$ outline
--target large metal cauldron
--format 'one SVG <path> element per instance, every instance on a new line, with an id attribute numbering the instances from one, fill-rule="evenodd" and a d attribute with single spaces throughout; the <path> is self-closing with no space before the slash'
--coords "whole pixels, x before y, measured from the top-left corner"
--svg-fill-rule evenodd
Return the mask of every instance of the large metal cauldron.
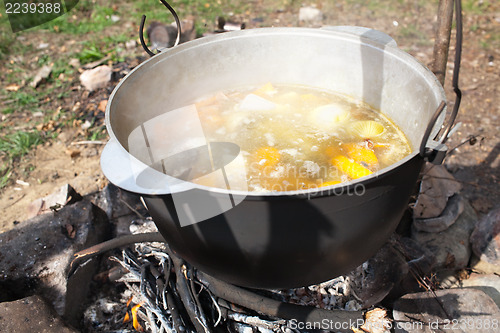
<path id="1" fill-rule="evenodd" d="M 117 85 L 109 101 L 106 116 L 106 123 L 111 139 L 103 151 L 101 159 L 102 169 L 110 181 L 123 189 L 141 194 L 158 228 L 172 249 L 185 260 L 211 275 L 237 285 L 261 288 L 280 288 L 304 286 L 324 281 L 347 272 L 374 254 L 394 231 L 406 207 L 424 161 L 419 152 L 424 133 L 440 103 L 445 100 L 443 89 L 432 73 L 413 58 L 397 48 L 393 42 L 375 34 L 377 41 L 369 38 L 373 31 L 368 30 L 358 35 L 341 31 L 299 28 L 267 28 L 233 32 L 195 40 L 165 51 L 140 65 Z M 144 149 L 131 148 L 131 137 L 144 130 L 146 122 L 155 123 L 163 115 L 187 105 L 200 96 L 235 87 L 262 84 L 267 82 L 307 85 L 346 94 L 363 100 L 389 116 L 405 132 L 414 152 L 397 163 L 358 181 L 329 187 L 320 192 L 313 190 L 258 194 L 210 188 L 173 178 L 157 171 L 161 158 L 153 157 L 151 143 L 143 139 Z M 211 217 L 186 224 L 181 221 L 181 205 L 176 205 L 175 198 L 199 198 L 197 207 L 184 203 L 184 208 L 197 210 L 199 205 L 220 206 L 229 195 L 233 204 L 231 209 L 222 208 Z M 163 142 L 180 142 L 181 135 L 175 129 L 164 133 Z M 440 116 L 430 136 L 435 135 L 444 121 Z"/>

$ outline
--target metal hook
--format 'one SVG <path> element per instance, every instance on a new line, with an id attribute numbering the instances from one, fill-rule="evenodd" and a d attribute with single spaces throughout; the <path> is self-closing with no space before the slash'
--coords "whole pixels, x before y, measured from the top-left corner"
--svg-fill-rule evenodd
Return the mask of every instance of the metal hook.
<path id="1" fill-rule="evenodd" d="M 462 9 L 461 0 L 455 0 L 455 8 L 456 30 L 456 39 L 455 54 L 452 84 L 456 97 L 454 106 L 448 123 L 441 137 L 441 141 L 443 144 L 448 140 L 450 132 L 456 119 L 461 101 L 462 93 L 458 85 L 459 77 L 459 72 L 461 60 L 462 46 L 463 35 L 462 18 Z"/>
<path id="2" fill-rule="evenodd" d="M 177 46 L 178 45 L 180 41 L 181 31 L 181 25 L 180 20 L 177 14 L 173 8 L 173 7 L 164 0 L 160 0 L 165 7 L 170 11 L 174 18 L 176 23 L 177 31 L 176 39 L 173 46 Z M 148 47 L 145 42 L 144 37 L 144 28 L 146 17 L 146 15 L 143 15 L 141 19 L 140 25 L 139 36 L 141 44 L 143 48 L 148 54 L 151 57 L 155 55 Z"/>

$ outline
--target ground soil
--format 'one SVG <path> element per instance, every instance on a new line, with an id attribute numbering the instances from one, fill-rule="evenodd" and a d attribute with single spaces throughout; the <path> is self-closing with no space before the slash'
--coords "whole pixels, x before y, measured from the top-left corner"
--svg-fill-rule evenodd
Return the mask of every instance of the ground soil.
<path id="1" fill-rule="evenodd" d="M 464 193 L 479 213 L 484 213 L 499 205 L 500 193 L 499 185 L 500 117 L 500 4 L 486 1 L 487 5 L 483 11 L 464 12 L 464 46 L 460 76 L 463 98 L 458 119 L 463 124 L 448 142 L 449 147 L 456 147 L 474 136 L 477 142 L 473 145 L 466 143 L 455 149 L 446 160 L 446 166 L 464 186 Z M 60 128 L 59 137 L 39 146 L 19 163 L 12 176 L 13 182 L 0 192 L 0 232 L 4 232 L 26 218 L 27 207 L 34 199 L 45 196 L 68 182 L 82 195 L 89 194 L 102 188 L 106 183 L 99 166 L 99 158 L 103 145 L 99 143 L 78 144 L 83 138 L 80 121 Z M 372 7 L 365 1 L 311 1 L 325 14 L 322 22 L 300 22 L 298 18 L 298 7 L 288 5 L 269 7 L 266 0 L 256 0 L 245 14 L 232 17 L 234 21 L 245 22 L 247 28 L 267 26 L 296 26 L 351 25 L 366 26 L 383 31 L 394 37 L 400 47 L 429 67 L 432 63 L 432 54 L 437 8 L 437 3 L 408 1 L 396 8 Z M 101 126 L 103 115 L 98 105 L 108 97 L 117 80 L 112 81 L 109 86 L 91 94 L 84 91 L 75 75 L 73 88 L 69 95 L 55 105 L 74 112 L 84 112 L 86 117 L 92 118 L 94 126 Z M 61 52 L 62 47 L 71 48 L 79 39 L 85 40 L 86 36 L 71 36 L 72 45 L 67 45 L 69 38 L 48 36 L 45 32 L 26 32 L 15 42 L 37 45 L 42 41 L 50 42 L 51 48 L 39 52 Z M 136 26 L 122 20 L 102 33 L 109 34 L 126 31 L 134 33 Z M 125 64 L 111 64 L 115 68 L 136 66 L 139 61 L 136 55 L 143 52 L 137 48 L 131 51 Z M 452 71 L 452 59 L 450 55 L 445 89 L 451 106 L 454 100 L 450 79 Z M 25 120 L 22 115 L 14 115 L 1 119 L 21 127 Z M 2 61 L 13 61 L 17 55 L 11 55 Z M 81 103 L 79 109 L 73 108 L 77 102 Z M 454 51 L 453 40 L 450 54 Z M 2 80 L 1 85 L 9 84 Z"/>

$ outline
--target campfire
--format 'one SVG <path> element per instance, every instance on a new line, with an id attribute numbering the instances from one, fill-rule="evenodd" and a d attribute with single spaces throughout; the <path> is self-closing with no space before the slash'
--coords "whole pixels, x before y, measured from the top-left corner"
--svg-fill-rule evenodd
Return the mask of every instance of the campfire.
<path id="1" fill-rule="evenodd" d="M 133 221 L 133 229 L 136 233 L 111 240 L 76 254 L 70 274 L 78 274 L 78 266 L 93 257 L 102 253 L 128 244 L 118 255 L 109 257 L 109 262 L 114 264 L 109 270 L 98 275 L 99 279 L 112 280 L 115 290 L 120 283 L 126 286 L 121 295 L 115 295 L 123 304 L 115 303 L 114 311 L 118 310 L 123 315 L 119 316 L 114 315 L 104 322 L 99 322 L 97 318 L 106 318 L 110 302 L 100 298 L 85 311 L 85 324 L 87 328 L 97 331 L 112 331 L 120 329 L 128 322 L 136 331 L 161 332 L 185 331 L 190 332 L 209 332 L 215 329 L 240 332 L 249 327 L 274 331 L 284 331 L 300 322 L 327 322 L 340 331 L 349 331 L 363 325 L 365 318 L 355 295 L 349 291 L 348 277 L 339 277 L 319 285 L 296 289 L 282 290 L 254 290 L 241 288 L 211 277 L 196 269 L 175 255 L 163 241 L 154 224 L 150 219 Z M 355 311 L 340 310 L 346 308 Z"/>

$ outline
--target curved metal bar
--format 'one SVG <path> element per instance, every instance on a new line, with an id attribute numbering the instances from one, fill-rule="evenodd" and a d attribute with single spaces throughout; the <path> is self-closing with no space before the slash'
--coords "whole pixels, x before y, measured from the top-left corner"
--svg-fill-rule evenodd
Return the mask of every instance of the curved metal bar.
<path id="1" fill-rule="evenodd" d="M 140 41 L 143 48 L 148 54 L 151 57 L 155 55 L 148 47 L 145 42 L 143 34 L 146 17 L 146 15 L 142 15 L 141 22 L 140 21 L 139 35 Z"/>
<path id="2" fill-rule="evenodd" d="M 434 128 L 436 122 L 440 115 L 443 111 L 446 105 L 445 101 L 442 101 L 433 115 L 427 127 L 420 145 L 420 149 L 419 149 L 421 158 L 422 157 L 426 157 L 428 155 L 426 150 L 426 146 L 433 128 Z"/>
<path id="3" fill-rule="evenodd" d="M 456 29 L 456 39 L 455 54 L 452 84 L 456 97 L 454 107 L 448 123 L 445 128 L 440 140 L 444 144 L 448 140 L 448 136 L 453 126 L 453 124 L 457 116 L 459 107 L 461 101 L 462 93 L 458 86 L 460 63 L 461 63 L 462 43 L 463 36 L 462 19 L 462 11 L 461 0 L 455 0 Z"/>
<path id="4" fill-rule="evenodd" d="M 180 41 L 181 31 L 181 23 L 179 18 L 173 7 L 164 0 L 160 0 L 165 7 L 167 7 L 173 16 L 175 20 L 177 29 L 176 41 L 174 43 L 173 47 L 174 47 L 178 45 Z"/>
<path id="5" fill-rule="evenodd" d="M 455 4 L 456 28 L 456 40 L 454 64 L 453 73 L 452 84 L 456 98 L 450 118 L 443 131 L 441 136 L 437 140 L 439 143 L 444 145 L 447 140 L 454 123 L 456 119 L 461 101 L 462 93 L 458 85 L 462 48 L 463 33 L 461 0 L 454 0 Z M 444 109 L 445 103 L 443 100 L 434 114 L 427 128 L 420 146 L 420 157 L 427 157 L 431 155 L 431 152 L 426 151 L 426 146 L 432 130 L 439 116 Z"/>
<path id="6" fill-rule="evenodd" d="M 176 23 L 177 30 L 176 39 L 172 47 L 174 47 L 178 45 L 180 41 L 181 31 L 181 23 L 179 18 L 173 7 L 164 0 L 160 0 L 165 7 L 170 11 L 174 18 Z M 144 37 L 144 28 L 146 19 L 146 15 L 142 15 L 140 25 L 139 32 L 139 36 L 141 44 L 143 48 L 146 52 L 151 57 L 155 55 L 148 47 L 145 42 Z"/>

